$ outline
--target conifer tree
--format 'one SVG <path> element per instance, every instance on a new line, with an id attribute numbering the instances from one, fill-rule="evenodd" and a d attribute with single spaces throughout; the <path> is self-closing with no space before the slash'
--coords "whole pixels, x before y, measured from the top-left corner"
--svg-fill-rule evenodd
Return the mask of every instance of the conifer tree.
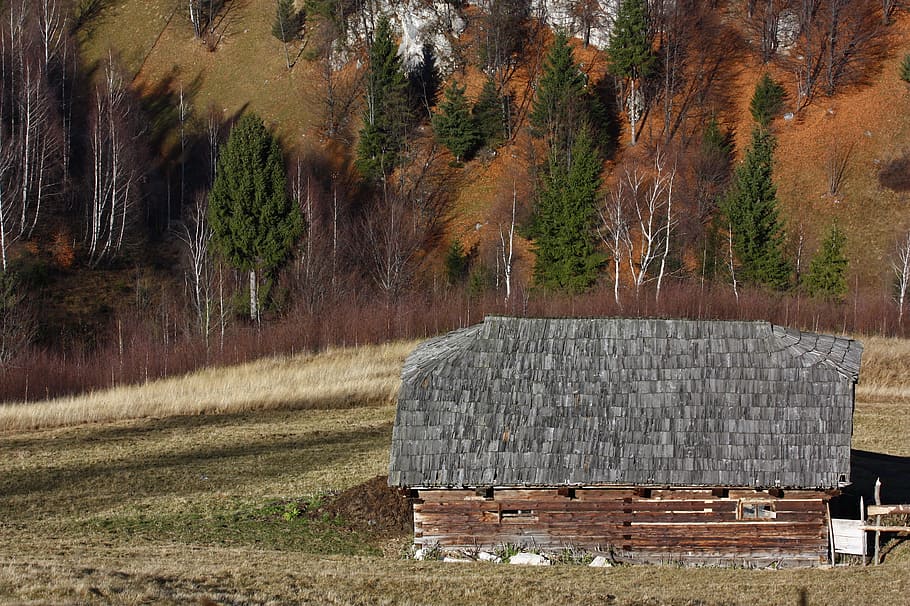
<path id="1" fill-rule="evenodd" d="M 453 285 L 463 282 L 468 274 L 470 254 L 464 250 L 463 246 L 459 240 L 454 240 L 450 246 L 445 259 L 445 268 L 446 278 L 449 283 Z"/>
<path id="2" fill-rule="evenodd" d="M 362 175 L 369 181 L 378 182 L 391 173 L 400 160 L 399 156 L 404 144 L 405 129 L 409 119 L 409 112 L 407 94 L 408 85 L 392 34 L 391 27 L 388 17 L 382 16 L 378 22 L 369 51 L 369 64 L 367 78 L 366 101 L 356 163 Z"/>
<path id="3" fill-rule="evenodd" d="M 476 148 L 480 140 L 476 125 L 472 119 L 469 106 L 464 94 L 465 88 L 454 81 L 445 91 L 445 101 L 441 104 L 439 113 L 433 117 L 432 124 L 436 138 L 451 151 L 457 161 L 470 156 Z"/>
<path id="4" fill-rule="evenodd" d="M 750 104 L 750 112 L 753 118 L 760 127 L 764 129 L 769 128 L 771 122 L 782 110 L 786 93 L 782 85 L 771 78 L 766 72 L 756 86 Z"/>
<path id="5" fill-rule="evenodd" d="M 494 81 L 488 77 L 485 81 L 479 97 L 472 109 L 472 117 L 482 145 L 494 147 L 500 142 L 504 135 L 503 104 L 502 98 Z"/>
<path id="6" fill-rule="evenodd" d="M 572 140 L 580 125 L 588 120 L 586 101 L 585 78 L 574 58 L 573 50 L 569 44 L 568 36 L 562 31 L 558 31 L 546 58 L 530 116 L 530 121 L 536 135 L 545 137 L 548 141 L 565 158 L 572 145 Z"/>
<path id="7" fill-rule="evenodd" d="M 232 129 L 228 141 L 219 155 L 216 178 L 209 196 L 209 216 L 215 247 L 231 265 L 240 270 L 250 272 L 250 319 L 258 320 L 259 312 L 258 273 L 273 271 L 288 258 L 294 243 L 304 228 L 299 208 L 291 202 L 287 194 L 284 161 L 279 143 L 268 131 L 259 117 L 251 113 L 243 116 Z"/>
<path id="8" fill-rule="evenodd" d="M 602 164 L 587 127 L 583 126 L 577 135 L 570 156 L 572 161 L 568 166 L 552 152 L 548 174 L 544 177 L 534 221 L 536 259 L 534 269 L 534 278 L 537 285 L 550 290 L 581 292 L 593 285 L 604 257 L 597 251 L 595 223 L 597 217 L 596 200 L 601 181 Z"/>
<path id="9" fill-rule="evenodd" d="M 735 171 L 733 186 L 722 206 L 727 225 L 732 231 L 733 251 L 741 266 L 739 276 L 744 281 L 781 290 L 786 289 L 790 282 L 791 266 L 783 256 L 784 233 L 778 214 L 778 205 L 775 186 L 772 179 L 772 165 L 775 142 L 770 132 L 757 127 L 752 134 L 752 140 L 743 162 Z"/>
<path id="10" fill-rule="evenodd" d="M 899 74 L 901 79 L 906 82 L 910 83 L 910 54 L 906 54 L 903 58 L 899 70 Z"/>
<path id="11" fill-rule="evenodd" d="M 273 22 L 272 31 L 273 36 L 284 43 L 290 42 L 296 38 L 300 29 L 301 20 L 295 8 L 294 0 L 277 0 L 277 5 L 275 18 Z"/>
<path id="12" fill-rule="evenodd" d="M 842 300 L 846 294 L 847 289 L 846 280 L 846 270 L 849 262 L 844 254 L 843 248 L 846 241 L 846 235 L 839 228 L 835 221 L 829 230 L 818 251 L 811 261 L 809 272 L 806 279 L 806 285 L 811 295 L 829 300 Z"/>
<path id="13" fill-rule="evenodd" d="M 626 106 L 631 128 L 631 144 L 635 144 L 637 140 L 636 126 L 644 108 L 640 91 L 640 81 L 650 76 L 656 64 L 656 57 L 652 48 L 652 37 L 646 0 L 621 0 L 610 36 L 608 47 L 610 71 L 614 76 L 626 80 L 630 87 L 630 92 L 626 100 Z"/>
<path id="14" fill-rule="evenodd" d="M 294 0 L 277 0 L 277 5 L 275 18 L 273 22 L 272 31 L 273 36 L 283 43 L 287 69 L 291 69 L 290 55 L 288 49 L 288 43 L 297 38 L 301 26 L 303 21 L 303 14 L 297 12 L 295 7 Z"/>

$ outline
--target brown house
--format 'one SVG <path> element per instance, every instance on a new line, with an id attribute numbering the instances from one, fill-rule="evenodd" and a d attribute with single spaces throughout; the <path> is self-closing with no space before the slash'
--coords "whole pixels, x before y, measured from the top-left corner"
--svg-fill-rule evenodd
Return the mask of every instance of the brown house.
<path id="1" fill-rule="evenodd" d="M 815 565 L 828 561 L 828 502 L 849 479 L 853 405 L 862 349 L 860 342 L 753 322 L 607 319 L 528 319 L 489 317 L 482 323 L 423 343 L 409 357 L 404 368 L 393 437 L 389 485 L 410 489 L 414 500 L 415 544 L 489 549 L 504 543 L 555 551 L 568 547 L 589 549 L 634 561 L 721 562 L 747 564 Z"/>

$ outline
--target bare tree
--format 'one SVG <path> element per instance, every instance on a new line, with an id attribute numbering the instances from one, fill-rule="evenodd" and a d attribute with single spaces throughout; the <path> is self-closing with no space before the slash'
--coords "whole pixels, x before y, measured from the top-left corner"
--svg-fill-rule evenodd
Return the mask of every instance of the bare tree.
<path id="1" fill-rule="evenodd" d="M 196 318 L 197 330 L 204 336 L 207 348 L 212 327 L 212 318 L 215 307 L 214 303 L 215 269 L 211 253 L 212 232 L 207 219 L 207 193 L 201 191 L 196 197 L 194 204 L 187 209 L 184 219 L 176 230 L 176 235 L 183 245 L 187 267 L 185 275 L 190 287 L 192 305 Z"/>
<path id="2" fill-rule="evenodd" d="M 672 213 L 673 184 L 676 173 L 675 167 L 670 169 L 663 154 L 658 150 L 653 161 L 653 167 L 648 171 L 643 170 L 636 164 L 625 170 L 621 178 L 624 182 L 623 192 L 624 198 L 623 205 L 631 209 L 631 217 L 629 229 L 624 230 L 626 257 L 633 283 L 638 293 L 644 284 L 652 279 L 650 274 L 653 264 L 660 260 L 657 280 L 662 281 L 669 249 L 669 239 L 675 219 Z"/>
<path id="3" fill-rule="evenodd" d="M 752 37 L 762 62 L 766 63 L 772 60 L 777 53 L 780 39 L 780 28 L 782 15 L 791 9 L 792 0 L 750 0 L 747 4 L 745 23 L 746 28 Z"/>
<path id="4" fill-rule="evenodd" d="M 139 173 L 138 161 L 132 156 L 135 133 L 130 132 L 129 124 L 133 117 L 131 100 L 124 84 L 123 77 L 113 58 L 110 54 L 104 66 L 103 79 L 96 88 L 91 118 L 90 147 L 92 183 L 87 215 L 86 240 L 89 264 L 95 266 L 110 258 L 120 251 L 128 227 L 133 219 Z"/>
<path id="5" fill-rule="evenodd" d="M 843 181 L 851 154 L 855 143 L 851 141 L 851 143 L 845 147 L 841 145 L 836 136 L 828 148 L 825 166 L 826 168 L 827 186 L 827 192 L 829 196 L 836 196 L 843 182 Z"/>
<path id="6" fill-rule="evenodd" d="M 511 213 L 511 218 L 507 235 L 502 223 L 499 224 L 500 245 L 500 255 L 502 266 L 503 283 L 505 288 L 504 302 L 508 303 L 511 297 L 512 289 L 512 278 L 515 230 L 516 226 L 516 216 L 517 192 L 513 181 Z"/>
<path id="7" fill-rule="evenodd" d="M 52 79 L 50 62 L 56 60 L 63 33 L 61 25 L 54 25 L 57 16 L 43 14 L 41 10 L 56 11 L 51 0 L 40 0 L 35 11 L 29 3 L 22 2 L 9 7 L 4 17 L 8 17 L 8 27 L 0 28 L 0 122 L 4 131 L 0 178 L 3 212 L 1 246 L 5 254 L 11 244 L 19 239 L 30 237 L 39 223 L 46 202 L 60 191 L 55 180 L 59 165 L 57 158 L 59 144 L 54 93 L 50 85 Z"/>
<path id="8" fill-rule="evenodd" d="M 34 314 L 27 302 L 23 292 L 18 286 L 13 276 L 6 273 L 0 273 L 0 369 L 5 366 L 30 343 L 35 334 L 37 326 L 34 318 Z"/>
<path id="9" fill-rule="evenodd" d="M 438 234 L 449 202 L 448 180 L 449 172 L 448 163 L 433 145 L 432 147 L 417 150 L 413 161 L 389 182 L 384 182 L 383 190 L 364 219 L 362 238 L 372 277 L 389 302 L 401 294 L 414 278 L 420 256 L 420 251 L 425 249 Z"/>
<path id="10" fill-rule="evenodd" d="M 796 12 L 799 30 L 794 53 L 794 70 L 797 76 L 797 107 L 802 108 L 810 102 L 820 83 L 826 95 L 833 95 L 842 84 L 860 81 L 869 76 L 870 66 L 877 63 L 883 55 L 886 42 L 881 34 L 882 22 L 876 4 L 868 0 L 797 0 Z"/>
<path id="11" fill-rule="evenodd" d="M 906 304 L 908 289 L 910 286 L 910 230 L 908 230 L 898 243 L 896 253 L 892 265 L 897 287 L 896 300 L 898 308 L 898 324 L 902 327 L 902 320 Z"/>
<path id="12" fill-rule="evenodd" d="M 661 134 L 664 146 L 680 135 L 683 146 L 700 132 L 717 107 L 723 107 L 728 103 L 729 89 L 726 82 L 731 75 L 737 56 L 738 42 L 734 31 L 726 25 L 717 12 L 703 3 L 659 0 L 652 3 L 652 21 L 657 29 L 657 54 L 661 65 L 660 76 L 648 85 L 654 89 L 647 94 L 655 97 L 655 105 L 662 107 L 663 119 Z"/>
<path id="13" fill-rule="evenodd" d="M 622 262 L 628 251 L 626 244 L 629 240 L 628 234 L 629 226 L 626 209 L 626 202 L 628 195 L 625 190 L 629 179 L 620 178 L 611 190 L 604 208 L 600 210 L 601 226 L 599 233 L 612 259 L 613 265 L 613 282 L 614 300 L 619 306 L 620 302 L 619 292 L 621 269 Z"/>

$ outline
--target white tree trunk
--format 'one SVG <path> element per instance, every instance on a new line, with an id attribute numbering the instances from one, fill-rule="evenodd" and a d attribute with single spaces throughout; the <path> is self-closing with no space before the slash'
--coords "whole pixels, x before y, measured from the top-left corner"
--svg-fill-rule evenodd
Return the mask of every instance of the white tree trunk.
<path id="1" fill-rule="evenodd" d="M 250 317 L 253 322 L 258 322 L 260 318 L 259 314 L 258 297 L 258 287 L 256 270 L 252 269 L 249 273 L 250 301 Z"/>
<path id="2" fill-rule="evenodd" d="M 508 235 L 508 244 L 506 238 L 503 227 L 500 223 L 500 230 L 502 267 L 505 292 L 504 302 L 508 303 L 511 296 L 511 281 L 513 260 L 514 240 L 514 235 L 516 223 L 516 209 L 517 195 L 514 183 L 513 184 L 513 192 L 510 225 Z"/>
<path id="3" fill-rule="evenodd" d="M 896 258 L 892 266 L 897 282 L 898 325 L 902 327 L 902 320 L 905 308 L 908 289 L 910 286 L 910 230 L 900 243 L 898 247 Z"/>

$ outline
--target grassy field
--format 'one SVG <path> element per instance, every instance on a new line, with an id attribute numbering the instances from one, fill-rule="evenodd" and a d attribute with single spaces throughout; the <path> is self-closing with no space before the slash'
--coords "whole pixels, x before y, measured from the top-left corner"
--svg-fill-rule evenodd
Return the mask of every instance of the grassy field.
<path id="1" fill-rule="evenodd" d="M 405 343 L 264 362 L 58 402 L 13 406 L 2 410 L 0 438 L 0 598 L 5 603 L 322 604 L 562 604 L 568 602 L 619 604 L 797 604 L 803 591 L 808 604 L 840 603 L 845 595 L 863 603 L 900 604 L 910 595 L 910 544 L 897 545 L 881 567 L 777 571 L 698 569 L 646 566 L 605 569 L 565 566 L 537 569 L 479 564 L 446 564 L 402 559 L 410 538 L 401 533 L 377 532 L 331 515 L 305 515 L 333 495 L 386 472 L 398 371 L 411 343 Z M 868 338 L 854 432 L 857 449 L 910 457 L 910 392 L 904 384 L 910 362 L 910 342 Z"/>

